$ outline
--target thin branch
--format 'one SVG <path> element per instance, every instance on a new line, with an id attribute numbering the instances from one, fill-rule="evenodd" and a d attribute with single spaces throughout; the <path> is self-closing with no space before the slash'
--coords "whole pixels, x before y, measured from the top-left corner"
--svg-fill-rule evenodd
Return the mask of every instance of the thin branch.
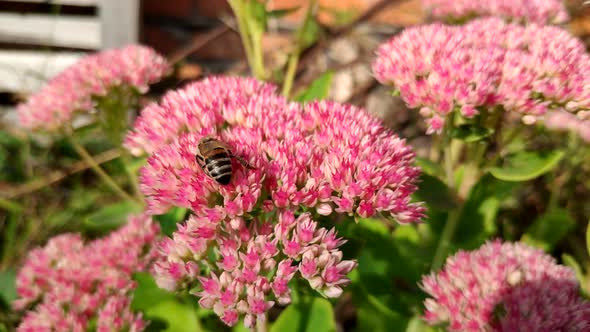
<path id="1" fill-rule="evenodd" d="M 91 166 L 87 161 L 83 160 L 75 163 L 67 169 L 62 171 L 54 171 L 45 177 L 28 182 L 13 189 L 2 190 L 2 199 L 10 199 L 19 197 L 36 191 L 60 181 L 71 175 L 81 172 L 90 168 Z M 117 158 L 120 157 L 120 149 L 112 149 L 94 156 L 93 158 L 99 165 Z"/>
<path id="2" fill-rule="evenodd" d="M 91 169 L 98 175 L 105 184 L 109 187 L 118 195 L 122 198 L 131 201 L 138 201 L 132 197 L 119 186 L 110 175 L 108 175 L 94 159 L 90 153 L 75 139 L 70 135 L 70 141 L 78 154 L 89 164 Z"/>
<path id="3" fill-rule="evenodd" d="M 201 34 L 197 35 L 185 46 L 184 46 L 170 54 L 168 58 L 171 63 L 176 63 L 180 61 L 201 48 L 220 37 L 231 30 L 227 25 L 224 25 L 213 29 L 209 31 L 205 34 Z"/>

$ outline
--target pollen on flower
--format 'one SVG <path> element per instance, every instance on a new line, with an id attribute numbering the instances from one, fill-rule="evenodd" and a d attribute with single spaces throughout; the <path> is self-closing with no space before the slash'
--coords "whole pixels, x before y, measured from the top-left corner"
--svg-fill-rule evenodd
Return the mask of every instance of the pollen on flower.
<path id="1" fill-rule="evenodd" d="M 157 81 L 169 71 L 169 65 L 166 59 L 147 46 L 131 45 L 123 48 L 103 51 L 86 56 L 50 80 L 41 90 L 29 97 L 26 102 L 18 106 L 19 119 L 22 126 L 30 129 L 55 130 L 66 127 L 70 124 L 75 112 L 88 112 L 94 109 L 93 98 L 105 96 L 115 87 L 122 87 L 131 88 L 143 93 L 148 89 L 148 85 Z"/>
<path id="2" fill-rule="evenodd" d="M 64 234 L 51 239 L 44 247 L 35 249 L 30 252 L 16 279 L 18 298 L 13 304 L 16 310 L 27 310 L 17 331 L 85 331 L 92 319 L 96 320 L 98 331 L 142 331 L 146 325 L 141 314 L 132 312 L 130 306 L 131 301 L 130 294 L 135 287 L 131 273 L 147 270 L 155 258 L 156 250 L 147 250 L 156 239 L 160 229 L 146 216 L 131 216 L 127 225 L 103 238 L 86 243 L 76 234 Z"/>
<path id="3" fill-rule="evenodd" d="M 450 331 L 586 331 L 590 325 L 590 303 L 582 298 L 577 291 L 579 287 L 574 271 L 567 267 L 558 265 L 552 257 L 539 250 L 520 243 L 503 243 L 495 241 L 484 245 L 477 250 L 470 252 L 461 251 L 449 258 L 441 271 L 423 277 L 421 286 L 430 296 L 424 303 L 426 309 L 424 317 L 429 324 L 448 324 Z"/>

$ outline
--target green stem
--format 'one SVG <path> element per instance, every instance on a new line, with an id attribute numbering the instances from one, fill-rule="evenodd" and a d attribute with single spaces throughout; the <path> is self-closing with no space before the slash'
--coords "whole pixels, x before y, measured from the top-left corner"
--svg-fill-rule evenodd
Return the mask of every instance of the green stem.
<path id="1" fill-rule="evenodd" d="M 447 219 L 436 250 L 432 265 L 432 270 L 438 270 L 442 265 L 448 253 L 449 247 L 456 229 L 460 215 L 461 207 L 457 207 L 448 212 Z M 451 145 L 447 144 L 445 148 L 445 166 L 447 178 L 447 184 L 449 188 L 454 189 L 454 179 L 451 149 Z"/>
<path id="2" fill-rule="evenodd" d="M 443 152 L 446 177 L 447 186 L 450 188 L 455 188 L 454 171 L 454 162 L 452 152 L 453 149 L 452 146 L 453 141 L 451 135 L 453 129 L 454 123 L 454 119 L 451 113 L 448 118 L 443 133 L 444 137 L 443 140 L 444 144 L 442 147 Z"/>
<path id="3" fill-rule="evenodd" d="M 243 0 L 227 0 L 234 13 L 238 26 L 239 33 L 249 66 L 254 75 L 257 76 L 257 64 L 254 60 L 254 55 L 253 46 L 251 43 L 249 31 L 245 15 L 246 13 Z"/>
<path id="4" fill-rule="evenodd" d="M 1 198 L 0 199 L 0 209 L 2 209 L 15 213 L 20 212 L 23 210 L 23 206 L 18 203 L 12 201 L 7 199 Z"/>
<path id="5" fill-rule="evenodd" d="M 309 4 L 305 17 L 301 26 L 295 37 L 296 39 L 296 43 L 295 48 L 292 54 L 290 55 L 288 63 L 284 81 L 283 80 L 282 94 L 287 98 L 289 97 L 295 77 L 296 71 L 299 61 L 300 56 L 304 46 L 303 43 L 303 34 L 305 30 L 304 28 L 306 24 L 308 24 L 309 20 L 312 19 L 317 6 L 317 0 L 312 0 Z"/>
<path id="6" fill-rule="evenodd" d="M 492 158 L 490 158 L 486 164 L 486 166 L 490 167 L 494 167 L 498 161 L 503 155 L 502 150 L 508 146 L 511 143 L 521 134 L 522 130 L 522 126 L 518 126 L 510 132 L 505 139 L 500 142 L 499 143 L 497 150 Z"/>
<path id="7" fill-rule="evenodd" d="M 14 254 L 18 239 L 18 224 L 23 215 L 15 213 L 7 216 L 6 223 L 2 230 L 1 237 L 2 235 L 2 240 L 0 243 L 0 247 L 2 254 L 0 262 L 0 270 L 3 270 L 9 263 L 10 259 L 16 256 Z"/>
<path id="8" fill-rule="evenodd" d="M 448 212 L 447 221 L 445 225 L 439 242 L 436 251 L 435 256 L 432 263 L 432 270 L 436 271 L 441 268 L 447 256 L 449 248 L 457 226 L 462 209 L 458 207 Z"/>
<path id="9" fill-rule="evenodd" d="M 549 194 L 549 199 L 547 205 L 548 206 L 547 210 L 550 210 L 555 208 L 558 207 L 559 203 L 560 189 L 559 189 L 563 183 L 559 180 L 559 176 L 558 171 L 559 167 L 556 167 L 554 171 L 552 172 L 551 181 L 552 187 Z"/>
<path id="10" fill-rule="evenodd" d="M 438 135 L 431 135 L 431 144 L 429 154 L 429 159 L 433 161 L 433 162 L 440 163 L 440 159 L 442 147 L 442 139 L 441 135 L 436 134 Z"/>
<path id="11" fill-rule="evenodd" d="M 286 73 L 285 78 L 283 83 L 282 94 L 288 99 L 292 88 L 297 67 L 299 60 L 300 53 L 301 52 L 297 51 L 290 56 Z"/>
<path id="12" fill-rule="evenodd" d="M 129 201 L 138 202 L 137 200 L 132 197 L 121 188 L 100 166 L 87 150 L 79 143 L 76 140 L 73 136 L 69 136 L 70 140 L 74 148 L 79 155 L 89 164 L 91 168 L 101 179 L 105 184 L 109 187 L 118 195 L 122 198 Z"/>
<path id="13" fill-rule="evenodd" d="M 564 193 L 563 197 L 572 197 L 573 186 L 575 188 L 575 179 L 580 167 L 582 164 L 584 159 L 578 159 L 580 154 L 580 143 L 578 135 L 575 133 L 569 133 L 566 153 L 559 166 L 554 169 L 552 173 L 553 174 L 551 182 L 550 194 L 548 204 L 549 209 L 556 208 L 559 206 L 559 202 L 560 194 Z M 559 174 L 563 169 L 563 174 Z"/>
<path id="14" fill-rule="evenodd" d="M 262 48 L 262 36 L 257 36 L 259 37 L 252 36 L 253 59 L 254 69 L 253 67 L 254 75 L 257 79 L 266 80 L 266 72 L 264 64 L 264 54 Z"/>
<path id="15" fill-rule="evenodd" d="M 447 186 L 450 188 L 455 188 L 454 183 L 455 183 L 453 166 L 452 147 L 450 140 L 449 139 L 448 144 L 445 145 L 444 150 L 444 161 L 446 178 Z"/>
<path id="16" fill-rule="evenodd" d="M 506 139 L 503 141 L 502 142 L 500 148 L 504 148 L 508 146 L 510 144 L 521 134 L 522 130 L 523 129 L 519 126 L 510 132 Z"/>
<path id="17" fill-rule="evenodd" d="M 447 220 L 440 238 L 432 264 L 432 269 L 437 270 L 441 267 L 448 253 L 450 245 L 458 223 L 462 208 L 460 206 L 448 212 Z M 452 141 L 451 134 L 453 127 L 453 117 L 449 116 L 444 132 L 445 137 L 444 140 L 445 144 L 444 147 L 444 155 L 446 178 L 447 185 L 453 192 L 455 188 L 454 169 L 452 151 Z"/>
<path id="18" fill-rule="evenodd" d="M 121 147 L 121 156 L 125 171 L 129 179 L 129 181 L 133 189 L 133 193 L 137 200 L 144 201 L 141 193 L 138 179 L 137 174 L 130 169 L 131 160 L 131 156 L 127 150 Z"/>

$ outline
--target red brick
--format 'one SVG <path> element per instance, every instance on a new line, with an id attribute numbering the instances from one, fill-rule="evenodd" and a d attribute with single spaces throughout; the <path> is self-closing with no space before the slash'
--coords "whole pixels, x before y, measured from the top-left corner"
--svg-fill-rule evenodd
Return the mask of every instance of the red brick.
<path id="1" fill-rule="evenodd" d="M 142 0 L 142 12 L 147 15 L 161 16 L 176 17 L 186 17 L 192 14 L 196 4 L 200 0 L 176 0 L 172 1 L 152 0 Z"/>

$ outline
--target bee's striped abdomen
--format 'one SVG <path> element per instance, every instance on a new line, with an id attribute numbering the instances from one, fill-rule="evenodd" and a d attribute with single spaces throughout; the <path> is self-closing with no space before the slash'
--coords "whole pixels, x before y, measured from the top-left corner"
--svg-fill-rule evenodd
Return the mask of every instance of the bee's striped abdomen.
<path id="1" fill-rule="evenodd" d="M 230 183 L 232 172 L 232 168 L 231 159 L 228 153 L 225 149 L 221 148 L 216 148 L 209 153 L 205 158 L 205 167 L 208 174 L 214 179 L 222 185 L 226 185 Z"/>
<path id="2" fill-rule="evenodd" d="M 251 169 L 255 168 L 251 166 L 241 157 L 233 154 L 227 144 L 219 140 L 209 136 L 208 136 L 201 139 L 198 144 L 195 159 L 198 164 L 208 176 L 212 178 L 220 184 L 225 185 L 230 183 L 232 176 L 232 164 L 231 159 L 235 158 L 245 167 Z"/>

